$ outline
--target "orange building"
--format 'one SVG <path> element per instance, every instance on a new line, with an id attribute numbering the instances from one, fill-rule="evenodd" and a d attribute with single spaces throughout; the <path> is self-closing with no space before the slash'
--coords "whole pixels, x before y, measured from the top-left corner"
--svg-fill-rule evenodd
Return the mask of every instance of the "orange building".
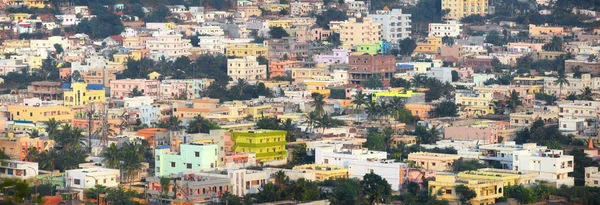
<path id="1" fill-rule="evenodd" d="M 173 104 L 173 115 L 181 119 L 184 118 L 192 118 L 202 114 L 219 114 L 217 113 L 225 114 L 229 112 L 229 107 L 221 107 L 219 104 L 219 99 L 203 98 L 201 99 L 195 99 L 191 102 L 193 102 L 193 106 L 191 109 L 183 104 Z"/>
<path id="2" fill-rule="evenodd" d="M 30 147 L 33 147 L 40 152 L 51 149 L 54 144 L 54 140 L 42 140 L 38 138 L 20 137 L 15 140 L 8 139 L 4 139 L 0 140 L 0 148 L 9 156 L 14 160 L 19 160 L 23 161 L 27 155 Z"/>
<path id="3" fill-rule="evenodd" d="M 414 104 L 406 104 L 405 107 L 406 109 L 410 110 L 412 115 L 414 116 L 418 116 L 421 119 L 425 119 L 429 118 L 429 113 L 433 108 L 434 107 L 430 105 Z"/>
<path id="4" fill-rule="evenodd" d="M 270 74 L 269 72 L 269 74 L 271 78 L 273 77 L 280 76 L 284 76 L 286 72 L 286 68 L 298 67 L 302 64 L 298 61 L 294 61 L 289 60 L 285 61 L 270 61 L 268 66 Z"/>
<path id="5" fill-rule="evenodd" d="M 153 146 L 157 135 L 160 135 L 160 133 L 166 133 L 167 131 L 167 129 L 163 128 L 145 128 L 147 129 L 142 129 L 138 130 L 137 135 L 138 136 L 142 137 L 146 140 L 148 141 L 150 146 Z"/>

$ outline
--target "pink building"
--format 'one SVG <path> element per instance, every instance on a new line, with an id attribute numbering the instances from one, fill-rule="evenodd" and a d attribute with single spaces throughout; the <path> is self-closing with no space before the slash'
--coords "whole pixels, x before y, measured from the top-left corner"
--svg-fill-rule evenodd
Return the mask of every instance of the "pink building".
<path id="1" fill-rule="evenodd" d="M 330 35 L 332 35 L 333 31 L 331 30 L 326 30 L 322 28 L 313 28 L 310 32 L 312 35 L 312 40 L 319 41 L 323 41 L 327 40 Z"/>
<path id="2" fill-rule="evenodd" d="M 160 99 L 164 100 L 167 99 L 189 99 L 193 98 L 193 93 L 194 89 L 193 89 L 192 85 L 190 85 L 190 89 L 187 88 L 186 83 L 178 82 L 173 82 L 171 83 L 161 83 L 160 86 Z"/>
<path id="3" fill-rule="evenodd" d="M 497 134 L 497 130 L 493 128 L 487 127 L 471 127 L 457 126 L 455 127 L 446 127 L 444 130 L 444 138 L 451 140 L 482 140 L 488 143 L 492 144 L 497 143 L 498 139 Z"/>
<path id="4" fill-rule="evenodd" d="M 332 49 L 333 53 L 329 55 L 315 55 L 314 59 L 316 63 L 331 64 L 347 64 L 349 60 L 349 52 L 345 50 L 341 49 Z"/>
<path id="5" fill-rule="evenodd" d="M 136 79 L 122 79 L 120 80 L 112 80 L 110 83 L 110 93 L 111 97 L 116 98 L 120 98 L 129 97 L 129 96 L 133 89 L 137 87 L 139 91 L 143 92 L 146 96 L 150 96 L 154 98 L 154 99 L 158 99 L 159 95 L 159 87 L 160 81 L 156 80 Z"/>
<path id="6" fill-rule="evenodd" d="M 473 68 L 469 67 L 464 67 L 456 70 L 458 74 L 460 79 L 472 79 L 474 72 Z"/>
<path id="7" fill-rule="evenodd" d="M 513 52 L 517 52 L 521 53 L 522 52 L 526 52 L 541 51 L 544 44 L 542 43 L 534 43 L 518 42 L 514 42 L 512 43 L 508 43 L 507 48 L 507 50 Z"/>
<path id="8" fill-rule="evenodd" d="M 436 172 L 437 171 L 433 170 L 410 169 L 408 172 L 408 181 L 410 182 L 414 182 L 420 185 L 422 189 L 427 187 L 423 187 L 423 183 L 424 179 L 428 179 L 433 178 L 436 176 Z"/>

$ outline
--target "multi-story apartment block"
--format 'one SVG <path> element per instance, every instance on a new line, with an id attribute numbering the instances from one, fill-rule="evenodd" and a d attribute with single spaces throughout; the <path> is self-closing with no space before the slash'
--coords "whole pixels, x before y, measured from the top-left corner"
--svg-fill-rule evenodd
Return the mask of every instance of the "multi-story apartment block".
<path id="1" fill-rule="evenodd" d="M 395 56 L 389 55 L 362 55 L 358 56 L 350 56 L 349 61 L 348 72 L 350 76 L 350 81 L 352 84 L 361 85 L 365 82 L 372 78 L 377 78 L 381 80 L 384 85 L 388 85 L 389 81 L 393 75 L 396 69 L 396 60 Z"/>
<path id="2" fill-rule="evenodd" d="M 582 101 L 576 100 L 578 101 L 573 101 L 559 102 L 558 105 L 559 113 L 557 114 L 561 117 L 569 117 L 589 119 L 595 119 L 600 111 L 600 103 L 596 101 Z"/>
<path id="3" fill-rule="evenodd" d="M 349 149 L 341 147 L 331 146 L 323 146 L 315 148 L 315 164 L 326 164 L 337 165 L 341 166 L 348 167 L 351 161 L 366 161 L 370 159 L 375 160 L 383 160 L 387 159 L 387 152 L 379 151 L 370 151 L 366 149 Z"/>
<path id="4" fill-rule="evenodd" d="M 226 55 L 229 56 L 241 57 L 252 56 L 267 56 L 268 54 L 268 46 L 263 44 L 252 44 L 249 43 L 245 44 L 227 44 L 226 47 Z"/>
<path id="5" fill-rule="evenodd" d="M 537 172 L 518 171 L 502 169 L 486 168 L 482 168 L 482 169 L 470 171 L 466 171 L 458 173 L 458 178 L 468 180 L 472 179 L 477 180 L 485 180 L 502 181 L 505 186 L 511 186 L 520 185 L 529 186 L 534 184 L 537 176 Z"/>
<path id="6" fill-rule="evenodd" d="M 399 191 L 402 189 L 402 185 L 408 182 L 408 178 L 409 164 L 396 162 L 392 160 L 384 160 L 380 161 L 372 160 L 368 160 L 366 161 L 349 161 L 348 167 L 349 177 L 354 178 L 362 179 L 364 175 L 371 173 L 375 173 L 383 178 L 390 184 L 393 191 Z"/>
<path id="7" fill-rule="evenodd" d="M 445 171 L 452 171 L 452 164 L 461 157 L 459 155 L 451 154 L 429 153 L 427 152 L 415 152 L 408 155 L 408 161 L 414 161 L 416 166 L 419 166 L 426 170 Z"/>
<path id="8" fill-rule="evenodd" d="M 516 128 L 516 129 L 528 127 L 532 125 L 536 120 L 542 120 L 546 123 L 557 123 L 559 118 L 558 113 L 550 111 L 537 111 L 535 112 L 529 111 L 527 112 L 512 113 L 511 112 L 509 121 L 510 123 L 510 128 Z"/>
<path id="9" fill-rule="evenodd" d="M 437 174 L 434 181 L 430 181 L 428 184 L 428 188 L 430 195 L 434 195 L 438 200 L 456 201 L 460 201 L 460 197 L 455 188 L 459 185 L 467 186 L 471 190 L 475 191 L 476 195 L 470 202 L 472 204 L 494 204 L 497 198 L 504 197 L 503 192 L 504 186 L 502 181 L 498 180 L 487 180 L 465 179 L 458 178 L 452 174 Z"/>
<path id="10" fill-rule="evenodd" d="M 465 17 L 472 15 L 476 15 L 485 16 L 488 12 L 488 0 L 441 0 L 441 10 L 450 10 L 443 19 L 459 20 Z"/>
<path id="11" fill-rule="evenodd" d="M 462 29 L 462 24 L 461 24 L 457 21 L 448 21 L 445 23 L 430 23 L 429 26 L 429 31 L 428 35 L 431 37 L 446 37 L 444 36 L 456 38 L 461 35 Z"/>
<path id="12" fill-rule="evenodd" d="M 246 131 L 236 131 L 232 132 L 232 140 L 236 143 L 232 149 L 232 150 L 238 152 L 249 152 L 256 153 L 256 157 L 257 161 L 261 162 L 280 161 L 287 159 L 287 150 L 285 149 L 286 139 L 286 131 L 272 130 L 250 130 Z"/>
<path id="13" fill-rule="evenodd" d="M 585 167 L 585 186 L 590 187 L 600 187 L 600 175 L 599 168 L 597 167 Z"/>
<path id="14" fill-rule="evenodd" d="M 37 138 L 32 138 L 26 137 L 18 137 L 15 139 L 0 139 L 0 147 L 11 159 L 16 160 L 24 160 L 28 153 L 28 149 L 29 150 L 31 146 L 40 152 L 46 151 L 52 149 L 54 144 L 54 140 L 44 140 Z"/>
<path id="15" fill-rule="evenodd" d="M 218 154 L 218 146 L 215 144 L 211 144 L 192 143 L 188 144 L 183 144 L 179 145 L 179 152 L 173 152 L 168 149 L 157 149 L 156 152 L 155 165 L 156 163 L 155 172 L 155 176 L 162 176 L 195 170 L 212 169 L 217 168 Z"/>
<path id="16" fill-rule="evenodd" d="M 442 38 L 438 37 L 426 37 L 424 41 L 422 42 L 417 42 L 417 46 L 414 51 L 414 53 L 420 53 L 435 54 L 441 52 L 442 42 Z"/>
<path id="17" fill-rule="evenodd" d="M 494 108 L 493 99 L 494 101 L 493 93 L 483 92 L 469 92 L 465 93 L 461 92 L 457 92 L 456 95 L 455 102 L 458 106 L 462 107 L 459 112 L 460 116 L 470 117 L 475 116 L 481 116 L 495 113 L 494 112 Z"/>
<path id="18" fill-rule="evenodd" d="M 105 90 L 103 89 L 103 85 L 91 84 L 77 82 L 71 84 L 71 91 L 64 91 L 64 106 L 79 106 L 97 102 L 105 102 Z"/>
<path id="19" fill-rule="evenodd" d="M 313 12 L 317 14 L 321 12 L 323 9 L 323 2 L 318 2 L 314 1 L 316 2 L 294 2 L 290 3 L 290 12 L 291 16 L 308 16 Z"/>
<path id="20" fill-rule="evenodd" d="M 218 26 L 212 26 L 207 25 L 203 26 L 195 27 L 194 30 L 195 34 L 203 36 L 207 35 L 210 36 L 224 36 L 224 32 L 222 28 Z"/>
<path id="21" fill-rule="evenodd" d="M 28 69 L 28 65 L 21 60 L 11 59 L 3 59 L 5 60 L 0 60 L 0 75 L 2 75 L 4 76 L 11 72 L 20 72 Z"/>
<path id="22" fill-rule="evenodd" d="M 183 174 L 176 174 L 167 176 L 170 180 L 170 186 L 167 191 L 166 196 L 195 203 L 205 203 L 212 199 L 218 198 L 223 194 L 231 191 L 231 180 L 225 175 L 202 173 L 187 173 Z M 148 183 L 148 188 L 145 192 L 155 198 L 161 197 L 160 195 L 162 191 L 161 182 L 161 177 L 150 177 L 147 179 Z"/>
<path id="23" fill-rule="evenodd" d="M 20 7 L 22 6 L 39 8 L 52 7 L 51 0 L 7 0 L 5 1 L 4 2 L 5 6 L 11 6 Z"/>
<path id="24" fill-rule="evenodd" d="M 14 160 L 4 160 L 0 162 L 0 177 L 5 178 L 15 178 L 23 180 L 27 180 L 33 178 L 37 176 L 39 170 L 37 162 L 29 162 Z"/>
<path id="25" fill-rule="evenodd" d="M 267 171 L 252 170 L 244 169 L 228 169 L 227 172 L 227 176 L 230 178 L 232 186 L 231 187 L 231 193 L 240 197 L 242 197 L 248 194 L 253 194 L 257 193 L 261 190 L 264 185 L 268 184 L 271 179 L 271 174 Z"/>
<path id="26" fill-rule="evenodd" d="M 110 82 L 110 94 L 112 98 L 120 98 L 129 97 L 134 88 L 136 88 L 140 91 L 144 93 L 144 95 L 153 97 L 153 99 L 159 99 L 159 91 L 160 93 L 159 87 L 160 81 L 156 80 L 134 79 L 122 79 L 120 80 L 114 80 Z"/>
<path id="27" fill-rule="evenodd" d="M 327 71 L 325 67 L 321 67 L 317 66 L 316 68 L 305 68 L 307 67 L 293 68 L 291 70 L 292 78 L 295 79 L 295 82 L 303 82 L 307 80 L 311 80 L 315 78 L 324 77 L 322 76 L 327 76 Z"/>
<path id="28" fill-rule="evenodd" d="M 374 23 L 378 23 L 381 24 L 381 39 L 393 43 L 397 43 L 401 40 L 410 37 L 412 28 L 411 25 L 411 14 L 403 14 L 401 9 L 393 9 L 391 10 L 379 10 L 374 14 L 369 14 L 368 17 L 370 17 Z"/>
<path id="29" fill-rule="evenodd" d="M 381 31 L 382 27 L 380 23 L 376 23 L 371 20 L 373 19 L 366 17 L 368 18 L 363 18 L 363 22 L 357 22 L 356 18 L 351 18 L 347 21 L 343 22 L 340 26 L 340 39 L 343 43 L 343 47 L 347 49 L 359 44 L 374 43 L 379 43 L 381 40 Z"/>
<path id="30" fill-rule="evenodd" d="M 538 26 L 531 24 L 529 26 L 529 35 L 532 36 L 547 36 L 562 35 L 564 32 L 564 28 L 562 27 L 556 27 L 542 26 Z"/>
<path id="31" fill-rule="evenodd" d="M 57 121 L 63 122 L 67 122 L 71 121 L 74 117 L 71 108 L 63 106 L 32 106 L 12 105 L 8 105 L 7 108 L 8 120 L 15 120 L 30 121 L 34 123 L 42 121 L 47 121 L 53 118 Z"/>
<path id="32" fill-rule="evenodd" d="M 63 91 L 61 88 L 61 83 L 59 82 L 45 81 L 39 81 L 35 82 L 32 82 L 30 86 L 28 86 L 28 93 L 30 97 L 39 98 L 44 101 L 49 100 L 56 100 L 63 99 Z"/>
<path id="33" fill-rule="evenodd" d="M 300 165 L 293 167 L 293 170 L 299 170 L 305 172 L 314 173 L 315 175 L 315 180 L 317 181 L 332 180 L 339 178 L 348 178 L 348 169 L 343 166 L 339 165 L 321 164 L 306 164 L 304 165 Z"/>
<path id="34" fill-rule="evenodd" d="M 574 186 L 574 178 L 567 175 L 573 171 L 574 165 L 573 156 L 563 154 L 563 150 L 555 150 L 549 149 L 545 146 L 538 146 L 534 143 L 526 143 L 518 146 L 514 141 L 509 141 L 502 144 L 479 145 L 479 151 L 483 154 L 478 158 L 489 164 L 494 165 L 498 165 L 505 169 L 517 171 L 526 171 L 539 173 L 535 180 L 551 182 L 559 188 L 561 185 Z"/>
<path id="35" fill-rule="evenodd" d="M 234 82 L 240 79 L 244 79 L 248 81 L 253 81 L 266 78 L 267 65 L 260 65 L 255 56 L 246 56 L 242 58 L 235 58 L 226 60 L 228 64 L 227 67 L 227 72 L 228 76 L 232 78 Z"/>
<path id="36" fill-rule="evenodd" d="M 596 82 L 600 82 L 597 78 L 592 78 L 590 73 L 581 74 L 581 78 L 566 77 L 570 84 L 563 84 L 562 86 L 554 83 L 557 79 L 556 77 L 544 77 L 544 91 L 548 94 L 553 94 L 557 96 L 561 95 L 562 96 L 567 96 L 573 94 L 578 95 L 576 94 L 581 94 L 581 90 L 585 89 L 587 86 L 591 89 L 597 88 L 599 87 L 595 86 Z"/>
<path id="37" fill-rule="evenodd" d="M 315 55 L 313 60 L 317 63 L 328 64 L 347 64 L 349 60 L 348 60 L 350 55 L 349 52 L 343 49 L 332 49 L 332 53 L 330 54 L 325 54 Z"/>
<path id="38" fill-rule="evenodd" d="M 156 33 L 153 40 L 148 40 L 146 43 L 146 49 L 150 50 L 150 55 L 152 59 L 159 59 L 160 56 L 164 56 L 168 58 L 174 59 L 182 56 L 186 56 L 190 54 L 189 50 L 190 50 L 192 46 L 189 39 L 183 39 L 181 34 L 167 33 Z"/>

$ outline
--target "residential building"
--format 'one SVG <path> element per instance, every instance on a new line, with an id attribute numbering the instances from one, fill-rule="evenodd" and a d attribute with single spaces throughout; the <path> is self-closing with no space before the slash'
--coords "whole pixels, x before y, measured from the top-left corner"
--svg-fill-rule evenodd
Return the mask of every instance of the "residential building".
<path id="1" fill-rule="evenodd" d="M 372 78 L 377 78 L 381 80 L 384 85 L 388 85 L 390 80 L 394 73 L 396 69 L 396 60 L 395 56 L 389 55 L 362 55 L 358 56 L 350 56 L 349 59 L 348 72 L 350 76 L 350 83 L 357 85 L 363 85 L 367 81 Z"/>
<path id="2" fill-rule="evenodd" d="M 391 12 L 388 8 L 383 10 L 379 10 L 374 14 L 369 14 L 368 17 L 370 17 L 374 23 L 378 23 L 381 24 L 381 39 L 389 42 L 396 43 L 406 38 L 409 38 L 411 34 L 411 14 L 403 14 L 401 9 L 392 9 Z"/>
<path id="3" fill-rule="evenodd" d="M 596 101 L 585 101 L 578 100 L 574 101 L 570 101 L 562 102 L 558 103 L 558 107 L 559 111 L 558 115 L 561 117 L 569 117 L 578 118 L 591 119 L 595 119 L 600 111 L 600 103 Z"/>
<path id="4" fill-rule="evenodd" d="M 518 171 L 502 169 L 486 168 L 481 168 L 483 169 L 468 171 L 464 171 L 457 174 L 460 179 L 471 180 L 469 179 L 480 180 L 485 180 L 502 181 L 505 186 L 514 186 L 519 185 L 530 186 L 536 184 L 536 178 L 538 174 L 536 172 Z"/>
<path id="5" fill-rule="evenodd" d="M 567 96 L 573 94 L 577 95 L 582 93 L 580 92 L 587 87 L 591 89 L 598 88 L 595 84 L 599 82 L 596 78 L 592 78 L 590 73 L 581 74 L 581 78 L 567 77 L 569 83 L 561 85 L 553 83 L 558 79 L 555 77 L 544 77 L 544 91 L 548 94 L 553 94 L 557 96 Z"/>
<path id="6" fill-rule="evenodd" d="M 315 55 L 314 60 L 316 63 L 329 64 L 347 64 L 348 62 L 349 56 L 349 52 L 343 49 L 332 49 L 332 54 L 327 54 Z"/>
<path id="7" fill-rule="evenodd" d="M 253 81 L 261 79 L 266 79 L 267 65 L 260 65 L 255 56 L 244 56 L 246 57 L 229 59 L 227 61 L 227 72 L 228 76 L 232 78 L 233 81 L 237 81 L 239 79 L 243 79 L 247 81 Z"/>
<path id="8" fill-rule="evenodd" d="M 12 105 L 8 105 L 7 108 L 8 120 L 14 120 L 29 121 L 35 123 L 40 122 L 47 121 L 53 118 L 57 121 L 62 122 L 70 122 L 74 118 L 74 114 L 71 109 L 71 108 L 63 106 L 32 106 Z"/>
<path id="9" fill-rule="evenodd" d="M 455 103 L 460 107 L 459 114 L 461 116 L 467 117 L 482 116 L 494 113 L 494 108 L 493 99 L 494 101 L 493 93 L 485 92 L 457 92 L 456 94 Z"/>
<path id="10" fill-rule="evenodd" d="M 538 26 L 531 24 L 529 26 L 529 35 L 532 36 L 547 36 L 562 35 L 564 31 L 564 28 L 562 27 L 556 27 L 542 26 Z"/>
<path id="11" fill-rule="evenodd" d="M 64 175 L 66 187 L 73 189 L 80 190 L 85 190 L 96 187 L 96 185 L 101 185 L 110 188 L 118 187 L 120 180 L 120 169 L 111 169 L 96 167 L 91 168 L 66 170 Z"/>
<path id="12" fill-rule="evenodd" d="M 327 145 L 319 147 L 315 147 L 315 164 L 328 164 L 341 166 L 348 167 L 351 161 L 366 161 L 369 159 L 379 160 L 383 160 L 387 159 L 387 152 L 379 151 L 370 151 L 366 149 L 346 148 Z"/>
<path id="13" fill-rule="evenodd" d="M 585 118 L 562 117 L 561 117 L 558 122 L 559 126 L 559 131 L 563 132 L 564 133 L 573 133 L 578 135 L 583 133 L 583 132 L 587 126 L 588 123 L 587 123 Z"/>
<path id="14" fill-rule="evenodd" d="M 3 59 L 5 60 L 0 60 L 0 75 L 5 76 L 9 74 L 7 73 L 14 72 L 20 72 L 24 70 L 26 71 L 28 70 L 28 66 L 23 60 L 9 59 Z"/>
<path id="15" fill-rule="evenodd" d="M 25 137 L 18 137 L 15 139 L 10 139 L 6 138 L 4 139 L 0 139 L 0 149 L 4 151 L 11 159 L 16 160 L 25 160 L 26 157 L 30 148 L 32 147 L 40 152 L 47 151 L 53 148 L 54 144 L 54 140 L 44 140 L 37 138 L 31 138 L 27 136 Z"/>
<path id="16" fill-rule="evenodd" d="M 600 187 L 600 182 L 599 184 L 600 178 L 600 176 L 599 167 L 585 167 L 585 186 L 590 187 Z"/>
<path id="17" fill-rule="evenodd" d="M 32 82 L 30 86 L 27 87 L 27 90 L 30 97 L 39 98 L 42 100 L 47 101 L 63 99 L 63 91 L 61 88 L 61 82 L 43 81 L 35 81 L 37 82 Z"/>
<path id="18" fill-rule="evenodd" d="M 438 80 L 443 83 L 448 83 L 452 82 L 452 68 L 448 67 L 433 67 L 426 73 L 427 77 L 434 78 Z"/>
<path id="19" fill-rule="evenodd" d="M 5 6 L 12 6 L 19 7 L 24 6 L 28 7 L 43 8 L 48 7 L 48 8 L 52 7 L 51 0 L 8 0 L 4 1 Z"/>
<path id="20" fill-rule="evenodd" d="M 424 41 L 420 42 L 417 42 L 417 46 L 414 51 L 414 53 L 418 53 L 435 54 L 441 52 L 442 42 L 442 38 L 438 37 L 426 37 Z"/>
<path id="21" fill-rule="evenodd" d="M 372 22 L 371 18 L 367 17 L 363 18 L 363 22 L 357 22 L 355 18 L 351 18 L 340 25 L 341 30 L 340 35 L 340 39 L 343 43 L 343 47 L 347 49 L 351 47 L 355 46 L 359 44 L 372 43 L 379 43 L 381 40 L 381 24 Z"/>
<path id="22" fill-rule="evenodd" d="M 300 165 L 293 167 L 293 170 L 299 170 L 305 172 L 314 173 L 315 175 L 315 180 L 318 181 L 330 180 L 334 180 L 338 178 L 348 178 L 348 169 L 343 166 L 339 165 L 321 164 L 306 164 L 304 165 Z"/>
<path id="23" fill-rule="evenodd" d="M 218 198 L 223 194 L 231 191 L 231 180 L 225 175 L 190 172 L 189 173 L 173 174 L 174 175 L 163 176 L 170 179 L 170 185 L 165 194 L 168 198 L 176 198 L 174 199 L 184 200 L 195 203 L 205 203 L 213 199 Z M 158 198 L 162 192 L 161 177 L 156 176 L 147 178 L 148 186 L 146 193 L 150 195 L 154 198 Z"/>
<path id="24" fill-rule="evenodd" d="M 218 154 L 218 146 L 214 144 L 188 143 L 190 144 L 179 144 L 179 152 L 174 152 L 168 149 L 157 149 L 155 155 L 155 176 L 163 176 L 196 170 L 213 169 L 217 168 Z"/>
<path id="25" fill-rule="evenodd" d="M 245 44 L 227 44 L 226 47 L 226 55 L 229 56 L 241 57 L 252 56 L 258 57 L 259 56 L 267 56 L 268 54 L 268 46 L 263 44 L 254 44 L 249 43 Z"/>
<path id="26" fill-rule="evenodd" d="M 168 58 L 173 59 L 177 58 L 181 56 L 186 56 L 191 55 L 189 51 L 192 46 L 189 39 L 183 39 L 181 34 L 167 33 L 159 33 L 154 34 L 154 39 L 146 41 L 146 47 L 150 52 L 150 58 L 158 60 L 160 56 L 164 56 Z"/>
<path id="27" fill-rule="evenodd" d="M 285 149 L 286 139 L 286 131 L 274 130 L 250 130 L 246 131 L 232 131 L 232 140 L 236 143 L 232 149 L 233 151 L 240 152 L 256 153 L 256 157 L 257 161 L 261 162 L 280 161 L 285 161 L 287 158 L 287 150 Z"/>
<path id="28" fill-rule="evenodd" d="M 72 83 L 70 87 L 72 89 L 69 91 L 64 91 L 64 106 L 79 106 L 88 104 L 92 103 L 101 102 L 101 103 L 105 102 L 105 92 L 102 85 L 95 84 L 91 84 L 76 82 L 77 83 Z"/>
<path id="29" fill-rule="evenodd" d="M 498 143 L 498 128 L 494 127 L 476 126 L 450 126 L 444 128 L 444 139 L 455 140 L 476 140 L 482 143 Z"/>
<path id="30" fill-rule="evenodd" d="M 14 178 L 22 180 L 26 180 L 34 178 L 38 175 L 39 168 L 37 162 L 30 162 L 14 160 L 2 160 L 0 163 L 0 177 L 5 179 L 10 178 Z"/>
<path id="31" fill-rule="evenodd" d="M 462 31 L 462 24 L 461 24 L 457 21 L 448 21 L 444 23 L 430 23 L 428 28 L 429 30 L 428 36 L 431 37 L 449 37 L 456 38 L 460 36 Z"/>
<path id="32" fill-rule="evenodd" d="M 119 98 L 123 99 L 125 97 L 129 97 L 134 88 L 136 88 L 147 96 L 151 96 L 154 100 L 159 98 L 159 87 L 160 81 L 156 80 L 134 79 L 122 79 L 120 80 L 114 80 L 110 82 L 110 94 L 112 98 Z"/>
<path id="33" fill-rule="evenodd" d="M 488 12 L 488 0 L 466 0 L 462 1 L 454 0 L 441 0 L 441 9 L 450 11 L 444 16 L 444 20 L 445 19 L 459 20 L 465 17 L 472 15 L 476 15 L 485 16 Z"/>
<path id="34" fill-rule="evenodd" d="M 516 128 L 518 129 L 528 127 L 532 125 L 536 120 L 541 120 L 545 122 L 543 123 L 557 123 L 558 121 L 558 113 L 550 111 L 539 111 L 535 112 L 527 111 L 529 112 L 524 112 L 512 113 L 508 116 L 510 116 L 510 128 Z"/>
<path id="35" fill-rule="evenodd" d="M 434 181 L 429 181 L 428 186 L 429 193 L 439 200 L 455 201 L 460 201 L 460 197 L 456 191 L 456 187 L 460 185 L 467 186 L 471 190 L 472 190 L 477 194 L 474 198 L 470 200 L 470 204 L 480 204 L 487 205 L 496 203 L 496 199 L 504 196 L 503 191 L 504 188 L 503 181 L 499 180 L 487 180 L 465 179 L 458 178 L 452 174 L 437 174 Z"/>
<path id="36" fill-rule="evenodd" d="M 387 181 L 391 186 L 392 191 L 400 191 L 402 187 L 408 180 L 409 164 L 397 162 L 393 160 L 367 160 L 365 161 L 350 161 L 348 165 L 348 172 L 350 178 L 355 178 L 362 179 L 364 175 L 371 173 L 377 174 Z"/>
<path id="37" fill-rule="evenodd" d="M 453 167 L 452 166 L 454 162 L 460 158 L 460 156 L 453 154 L 442 154 L 438 153 L 420 152 L 412 152 L 414 153 L 409 153 L 408 158 L 409 161 L 414 161 L 416 166 L 419 166 L 426 170 L 445 171 L 451 171 Z"/>
<path id="38" fill-rule="evenodd" d="M 526 143 L 518 146 L 514 141 L 509 141 L 502 144 L 497 144 L 479 145 L 479 152 L 483 154 L 478 158 L 491 165 L 496 164 L 505 169 L 517 171 L 526 171 L 539 173 L 535 180 L 542 181 L 546 181 L 553 184 L 557 187 L 564 185 L 573 186 L 574 182 L 574 178 L 567 175 L 573 171 L 574 165 L 573 156 L 563 154 L 563 150 L 557 150 L 549 149 L 545 146 L 538 146 L 534 143 Z"/>

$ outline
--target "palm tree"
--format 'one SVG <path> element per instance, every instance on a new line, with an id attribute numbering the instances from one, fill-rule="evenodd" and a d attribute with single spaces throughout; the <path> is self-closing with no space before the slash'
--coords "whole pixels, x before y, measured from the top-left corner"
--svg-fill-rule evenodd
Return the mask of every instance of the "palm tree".
<path id="1" fill-rule="evenodd" d="M 582 93 L 577 97 L 581 100 L 585 100 L 592 101 L 599 96 L 598 95 L 597 93 L 593 93 L 591 89 L 588 87 L 587 87 L 579 91 Z"/>
<path id="2" fill-rule="evenodd" d="M 425 139 L 421 140 L 426 144 L 433 144 L 440 140 L 440 133 L 439 128 L 438 130 L 436 126 L 433 126 L 429 129 L 428 129 L 425 135 Z"/>
<path id="3" fill-rule="evenodd" d="M 239 78 L 234 86 L 236 86 L 238 90 L 238 91 L 237 95 L 241 97 L 242 95 L 243 97 L 243 93 L 246 88 L 247 87 L 249 86 L 246 80 L 241 78 Z"/>
<path id="4" fill-rule="evenodd" d="M 305 114 L 304 118 L 305 118 L 302 124 L 306 124 L 307 125 L 306 130 L 306 132 L 311 132 L 315 124 L 318 120 L 318 116 L 314 111 L 307 114 Z"/>
<path id="5" fill-rule="evenodd" d="M 324 116 L 319 117 L 316 123 L 318 128 L 322 128 L 322 135 L 323 135 L 326 128 L 334 127 L 333 126 L 333 122 L 331 117 L 327 114 L 323 115 Z"/>
<path id="6" fill-rule="evenodd" d="M 55 119 L 56 118 L 52 118 L 45 122 L 44 123 L 46 126 L 46 132 L 47 132 L 50 139 L 54 139 L 55 137 L 56 132 L 59 124 Z"/>
<path id="7" fill-rule="evenodd" d="M 32 138 L 39 138 L 40 136 L 40 134 L 38 130 L 36 129 L 34 129 L 28 133 L 29 137 Z"/>
<path id="8" fill-rule="evenodd" d="M 390 127 L 386 127 L 382 130 L 382 134 L 384 138 L 385 144 L 385 150 L 388 151 L 389 151 L 389 146 L 393 138 L 394 130 Z"/>
<path id="9" fill-rule="evenodd" d="M 39 161 L 40 168 L 44 169 L 45 170 L 51 171 L 51 177 L 53 177 L 53 173 L 55 169 L 56 162 L 59 156 L 58 157 L 59 154 L 57 150 L 55 149 L 51 149 L 53 150 L 47 150 L 41 153 L 39 157 Z"/>
<path id="10" fill-rule="evenodd" d="M 173 131 L 178 130 L 183 127 L 181 125 L 182 123 L 182 121 L 178 118 L 174 116 L 172 116 L 166 121 L 167 127 L 167 129 Z"/>
<path id="11" fill-rule="evenodd" d="M 427 80 L 427 76 L 420 74 L 418 74 L 414 76 L 412 80 L 412 84 L 414 84 L 414 88 L 415 87 L 419 88 L 424 86 L 426 84 Z"/>
<path id="12" fill-rule="evenodd" d="M 276 187 L 281 190 L 285 189 L 285 188 L 290 181 L 290 179 L 285 173 L 285 172 L 280 170 L 274 174 L 275 184 Z"/>
<path id="13" fill-rule="evenodd" d="M 367 103 L 366 111 L 368 115 L 368 119 L 371 120 L 376 120 L 380 112 L 379 111 L 379 107 L 377 103 L 371 101 Z"/>
<path id="14" fill-rule="evenodd" d="M 320 94 L 313 94 L 313 101 L 311 105 L 314 109 L 314 112 L 318 115 L 316 116 L 321 116 L 325 113 L 324 108 L 325 103 L 324 96 Z"/>
<path id="15" fill-rule="evenodd" d="M 512 90 L 509 97 L 508 102 L 508 107 L 514 112 L 519 105 L 522 105 L 522 101 L 521 101 L 518 93 L 514 90 Z"/>
<path id="16" fill-rule="evenodd" d="M 122 165 L 122 169 L 125 173 L 128 179 L 130 188 L 133 181 L 133 177 L 137 172 L 143 168 L 144 157 L 143 155 L 144 151 L 141 143 L 130 142 L 126 142 L 123 147 L 122 159 L 123 163 Z"/>
<path id="17" fill-rule="evenodd" d="M 72 83 L 73 82 L 82 82 L 83 78 L 82 80 L 82 76 L 80 72 L 81 71 L 76 70 L 76 72 L 75 70 L 71 76 Z"/>
<path id="18" fill-rule="evenodd" d="M 289 118 L 282 123 L 282 128 L 286 130 L 286 141 L 289 142 L 290 142 L 291 138 L 294 134 L 297 129 L 297 126 L 292 122 L 293 121 Z"/>
<path id="19" fill-rule="evenodd" d="M 363 90 L 359 90 L 353 97 L 352 103 L 356 105 L 355 106 L 357 111 L 357 121 L 359 120 L 359 116 L 361 112 L 362 105 L 364 105 L 365 104 L 367 100 L 366 95 L 361 91 Z"/>
<path id="20" fill-rule="evenodd" d="M 107 187 L 97 184 L 96 184 L 94 188 L 87 189 L 85 193 L 86 197 L 86 198 L 90 199 L 94 199 L 98 200 L 98 204 L 100 204 L 99 198 L 100 194 L 105 194 L 107 190 Z"/>
<path id="21" fill-rule="evenodd" d="M 559 70 L 559 74 L 557 80 L 554 81 L 554 85 L 559 85 L 559 97 L 562 96 L 562 91 L 563 85 L 570 85 L 569 81 L 568 81 L 567 77 L 564 73 L 564 71 L 560 72 Z"/>
<path id="22" fill-rule="evenodd" d="M 171 179 L 167 177 L 160 177 L 160 183 L 161 189 L 159 191 L 159 198 L 167 198 L 171 183 Z"/>
<path id="23" fill-rule="evenodd" d="M 40 153 L 38 151 L 35 147 L 31 146 L 30 146 L 25 157 L 25 161 L 33 162 L 34 161 L 38 161 Z"/>
<path id="24" fill-rule="evenodd" d="M 104 159 L 101 161 L 107 166 L 105 167 L 116 169 L 120 168 L 120 159 L 121 153 L 119 149 L 116 145 L 115 143 L 111 143 L 111 145 L 105 149 L 103 153 L 101 155 Z"/>

